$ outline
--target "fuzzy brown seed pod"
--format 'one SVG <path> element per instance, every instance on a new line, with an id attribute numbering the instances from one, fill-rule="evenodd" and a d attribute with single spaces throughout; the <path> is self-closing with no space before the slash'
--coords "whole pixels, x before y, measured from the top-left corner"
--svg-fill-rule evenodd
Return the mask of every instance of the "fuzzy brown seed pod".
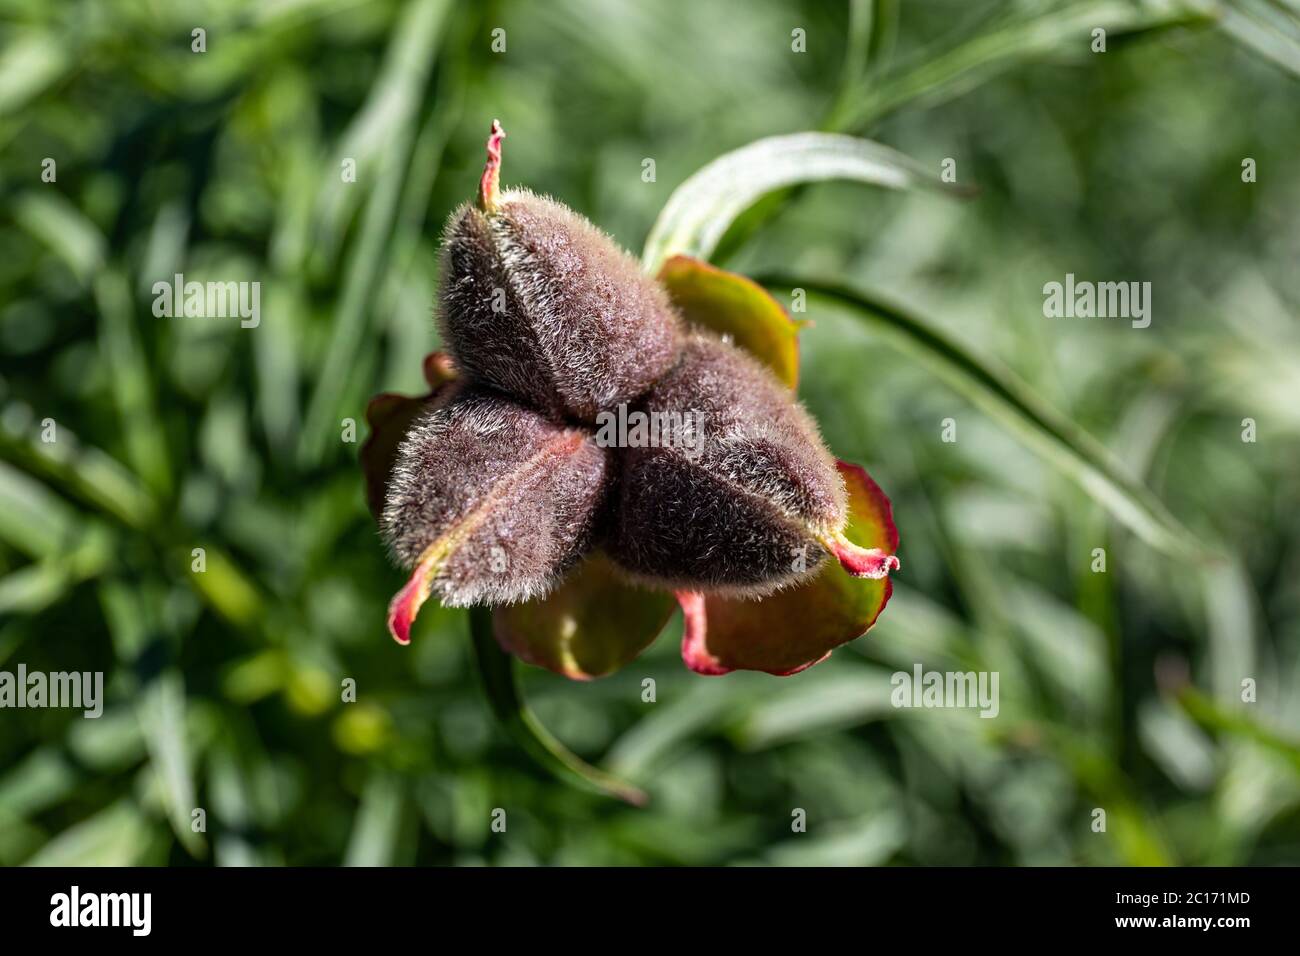
<path id="1" fill-rule="evenodd" d="M 636 407 L 650 415 L 678 415 L 693 419 L 700 433 L 694 442 L 621 450 L 622 471 L 609 549 L 612 557 L 631 573 L 659 586 L 753 597 L 769 593 L 812 572 L 834 545 L 847 520 L 844 485 L 812 419 L 767 369 L 731 345 L 701 333 L 688 339 L 675 366 Z"/>
<path id="2" fill-rule="evenodd" d="M 389 484 L 380 530 L 396 559 L 415 573 L 390 606 L 390 626 L 396 638 L 405 643 L 410 624 L 423 601 L 433 592 L 445 606 L 513 603 L 546 594 L 558 576 L 581 556 L 589 543 L 608 480 L 608 456 L 584 431 L 558 426 L 538 414 L 481 387 L 450 386 L 450 394 L 411 428 L 401 445 Z"/>
<path id="3" fill-rule="evenodd" d="M 496 181 L 500 158 L 500 130 L 496 125 L 477 205 L 465 204 L 453 213 L 445 230 L 438 318 L 444 341 L 470 377 L 551 414 L 590 423 L 599 412 L 641 396 L 674 361 L 679 335 L 678 320 L 661 286 L 641 271 L 636 261 L 586 219 L 557 202 L 517 188 L 499 193 Z"/>

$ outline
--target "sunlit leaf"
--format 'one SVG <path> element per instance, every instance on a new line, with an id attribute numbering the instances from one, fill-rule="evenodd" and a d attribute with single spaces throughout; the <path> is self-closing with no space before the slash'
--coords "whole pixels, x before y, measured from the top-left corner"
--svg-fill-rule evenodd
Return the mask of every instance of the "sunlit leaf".
<path id="1" fill-rule="evenodd" d="M 72 60 L 71 49 L 55 34 L 29 30 L 10 35 L 0 58 L 0 115 L 11 113 L 39 94 L 61 76 L 68 68 Z"/>
<path id="2" fill-rule="evenodd" d="M 29 866 L 120 867 L 138 864 L 149 847 L 150 825 L 130 800 L 124 798 L 56 835 L 25 863 Z"/>
<path id="3" fill-rule="evenodd" d="M 720 269 L 700 260 L 678 255 L 667 260 L 657 275 L 668 291 L 674 305 L 688 322 L 724 336 L 768 366 L 780 380 L 793 389 L 798 379 L 798 325 L 775 298 L 761 286 L 746 277 Z"/>
<path id="4" fill-rule="evenodd" d="M 103 265 L 106 257 L 107 241 L 104 235 L 86 216 L 58 192 L 28 192 L 15 198 L 12 207 L 13 216 L 18 223 L 52 250 L 80 282 L 88 283 Z"/>
<path id="5" fill-rule="evenodd" d="M 1219 28 L 1239 43 L 1262 55 L 1296 76 L 1300 76 L 1300 9 L 1287 9 L 1281 4 L 1264 0 L 1225 0 L 1219 11 L 1217 21 Z"/>
<path id="6" fill-rule="evenodd" d="M 402 817 L 402 794 L 397 779 L 381 771 L 375 771 L 371 775 L 363 793 L 361 803 L 356 813 L 343 862 L 345 866 L 392 866 L 397 862 L 395 858 Z"/>
<path id="7" fill-rule="evenodd" d="M 142 692 L 136 709 L 170 823 L 175 834 L 191 855 L 198 856 L 204 852 L 204 838 L 192 829 L 191 813 L 196 805 L 190 753 L 186 735 L 186 702 L 184 680 L 179 671 L 171 670 L 152 681 Z"/>

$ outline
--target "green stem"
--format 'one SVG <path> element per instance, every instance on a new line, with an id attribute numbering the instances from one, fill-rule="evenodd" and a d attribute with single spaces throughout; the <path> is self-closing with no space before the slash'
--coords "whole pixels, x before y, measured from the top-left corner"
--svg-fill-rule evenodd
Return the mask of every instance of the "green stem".
<path id="1" fill-rule="evenodd" d="M 644 806 L 648 799 L 643 791 L 589 764 L 570 751 L 547 730 L 525 704 L 518 683 L 514 658 L 503 651 L 494 638 L 491 609 L 473 607 L 469 613 L 470 634 L 483 684 L 494 714 L 513 739 L 542 767 L 557 779 L 592 793 L 615 797 L 636 806 Z"/>

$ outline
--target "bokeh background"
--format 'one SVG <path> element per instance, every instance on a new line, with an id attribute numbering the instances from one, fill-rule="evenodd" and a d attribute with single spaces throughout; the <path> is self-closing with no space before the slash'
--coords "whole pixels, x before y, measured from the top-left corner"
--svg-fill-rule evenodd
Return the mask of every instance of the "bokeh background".
<path id="1" fill-rule="evenodd" d="M 104 670 L 107 705 L 98 721 L 64 710 L 0 710 L 0 863 L 193 864 L 1276 864 L 1300 862 L 1300 227 L 1300 53 L 1294 3 L 1064 2 L 596 2 L 3 0 L 0 56 L 0 670 Z M 386 636 L 383 611 L 402 576 L 388 565 L 365 506 L 356 459 L 370 393 L 421 390 L 420 357 L 434 346 L 437 236 L 450 209 L 473 194 L 492 118 L 508 128 L 504 180 L 554 194 L 637 251 L 672 189 L 716 155 L 771 134 L 826 127 L 869 136 L 980 189 L 973 199 L 826 182 L 780 197 L 731 233 L 716 259 L 736 271 L 813 274 L 893 297 L 1029 386 L 1114 451 L 1219 558 L 1180 559 L 1144 545 L 1048 461 L 853 317 L 815 306 L 802 348 L 802 394 L 838 455 L 865 464 L 892 497 L 903 542 L 896 594 L 876 629 L 799 677 L 695 677 L 678 660 L 679 622 L 625 672 L 585 685 L 526 668 L 524 690 L 543 722 L 576 751 L 649 788 L 646 810 L 579 792 L 542 774 L 494 723 L 474 671 L 463 613 L 428 607 L 408 649 Z M 914 665 L 1000 672 L 1001 715 L 892 709 L 888 676 Z M 1041 287 L 1065 277 L 1153 282 L 1153 324 L 1043 317 Z M 191 280 L 261 281 L 262 321 L 153 317 L 151 284 L 178 271 Z M 1110 27 L 1106 53 L 1090 52 L 1091 27 Z M 357 703 L 339 701 L 344 678 L 357 681 Z M 489 829 L 496 807 L 508 811 L 507 833 Z M 1107 572 L 1092 573 L 1093 548 L 1106 548 Z M 643 678 L 656 678 L 657 702 L 641 701 Z M 206 29 L 206 53 L 191 52 L 193 28 Z M 190 572 L 194 547 L 205 548 L 207 571 Z M 343 159 L 356 159 L 357 182 L 341 182 Z M 1257 681 L 1257 701 L 1241 702 L 1242 679 Z M 956 421 L 957 442 L 941 442 L 942 419 Z M 206 810 L 206 833 L 191 831 L 192 809 Z M 806 810 L 808 832 L 791 832 L 794 809 Z M 45 157 L 57 160 L 57 181 L 40 180 Z M 1255 159 L 1257 182 L 1242 182 L 1242 159 Z"/>

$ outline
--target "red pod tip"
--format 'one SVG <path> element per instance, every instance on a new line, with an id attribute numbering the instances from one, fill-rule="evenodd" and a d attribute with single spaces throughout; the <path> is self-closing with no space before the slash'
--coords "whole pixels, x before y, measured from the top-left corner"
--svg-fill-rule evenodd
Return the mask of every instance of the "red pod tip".
<path id="1" fill-rule="evenodd" d="M 486 144 L 487 160 L 480 182 L 479 193 L 479 207 L 486 212 L 494 212 L 498 204 L 502 141 L 506 135 L 499 121 L 494 119 L 492 123 L 491 132 Z"/>

